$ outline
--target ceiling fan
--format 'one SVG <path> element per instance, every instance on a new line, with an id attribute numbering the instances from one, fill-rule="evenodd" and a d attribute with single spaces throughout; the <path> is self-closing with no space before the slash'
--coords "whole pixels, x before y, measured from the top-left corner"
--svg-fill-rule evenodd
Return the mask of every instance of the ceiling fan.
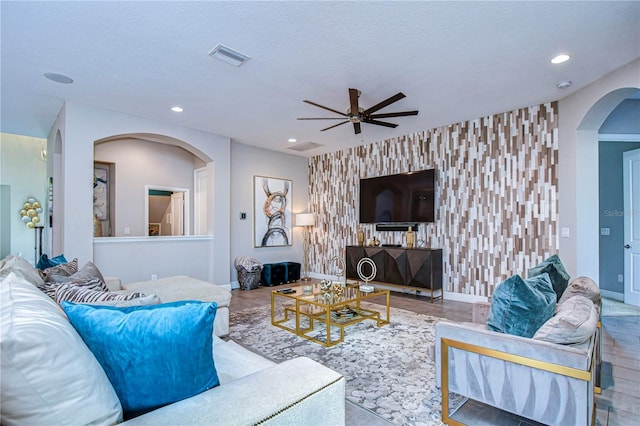
<path id="1" fill-rule="evenodd" d="M 298 120 L 331 120 L 340 119 L 345 121 L 320 130 L 325 131 L 349 122 L 353 123 L 355 134 L 361 133 L 361 127 L 360 123 L 365 123 L 394 128 L 398 126 L 397 124 L 377 120 L 381 118 L 385 118 L 418 115 L 418 110 L 410 111 L 374 114 L 377 111 L 405 97 L 403 93 L 400 92 L 393 96 L 367 109 L 360 107 L 357 101 L 361 93 L 358 89 L 349 88 L 349 92 L 350 108 L 344 113 L 308 100 L 302 101 L 315 106 L 338 114 L 343 117 L 321 118 L 298 118 Z"/>

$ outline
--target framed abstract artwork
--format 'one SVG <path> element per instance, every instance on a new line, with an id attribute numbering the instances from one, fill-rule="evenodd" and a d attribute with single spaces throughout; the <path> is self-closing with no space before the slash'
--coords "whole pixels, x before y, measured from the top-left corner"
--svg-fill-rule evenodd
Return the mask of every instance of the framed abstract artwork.
<path id="1" fill-rule="evenodd" d="M 148 226 L 148 236 L 159 236 L 161 232 L 161 224 L 159 223 L 149 223 Z"/>
<path id="2" fill-rule="evenodd" d="M 110 182 L 109 169 L 109 165 L 104 163 L 94 162 L 93 196 L 93 212 L 96 219 L 103 221 L 109 220 L 109 188 Z"/>
<path id="3" fill-rule="evenodd" d="M 292 197 L 292 181 L 284 179 L 260 176 L 254 176 L 254 247 L 263 247 L 288 246 L 292 245 L 291 233 L 292 223 L 291 203 Z"/>

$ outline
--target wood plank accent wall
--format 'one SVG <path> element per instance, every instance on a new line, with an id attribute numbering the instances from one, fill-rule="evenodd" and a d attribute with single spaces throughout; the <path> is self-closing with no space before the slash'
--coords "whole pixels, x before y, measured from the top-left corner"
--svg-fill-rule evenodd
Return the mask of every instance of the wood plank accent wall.
<path id="1" fill-rule="evenodd" d="M 455 124 L 310 158 L 310 210 L 317 214 L 316 226 L 312 230 L 312 243 L 310 251 L 310 271 L 331 275 L 329 260 L 334 256 L 344 257 L 346 245 L 357 245 L 357 230 L 364 229 L 367 240 L 375 234 L 383 243 L 404 244 L 404 232 L 375 232 L 375 225 L 358 224 L 359 179 L 364 178 L 432 168 L 436 170 L 436 222 L 420 225 L 417 235 L 419 246 L 443 249 L 443 284 L 445 291 L 478 296 L 490 296 L 498 283 L 516 273 L 526 276 L 527 270 L 559 250 L 558 183 L 558 122 L 557 101 Z"/>

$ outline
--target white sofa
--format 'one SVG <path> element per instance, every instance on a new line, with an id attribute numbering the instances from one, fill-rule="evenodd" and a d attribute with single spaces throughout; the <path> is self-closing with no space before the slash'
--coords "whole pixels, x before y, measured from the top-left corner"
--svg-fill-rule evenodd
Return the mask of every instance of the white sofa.
<path id="1" fill-rule="evenodd" d="M 40 277 L 33 267 L 18 257 L 2 263 L 0 270 L 1 393 L 0 422 L 4 425 L 41 425 L 84 424 L 109 425 L 123 422 L 123 414 L 120 402 L 105 372 L 58 304 L 36 287 Z M 128 420 L 123 424 L 134 425 L 201 425 L 221 424 L 228 425 L 273 424 L 337 425 L 345 423 L 345 380 L 340 374 L 304 357 L 277 364 L 247 350 L 231 341 L 224 341 L 213 335 L 213 357 L 220 382 L 219 386 Z"/>
<path id="2" fill-rule="evenodd" d="M 185 275 L 178 275 L 154 280 L 129 283 L 122 283 L 118 278 L 110 277 L 105 277 L 105 282 L 111 291 L 141 292 L 148 295 L 151 294 L 158 296 L 163 303 L 167 303 L 182 300 L 196 300 L 206 302 L 216 302 L 218 306 L 214 324 L 214 332 L 216 336 L 223 337 L 229 335 L 229 307 L 232 295 L 232 292 L 221 286 Z"/>
<path id="3" fill-rule="evenodd" d="M 549 330 L 546 324 L 553 324 L 556 329 L 564 328 L 556 336 L 565 336 L 571 333 L 587 336 L 585 341 L 569 344 L 539 340 L 549 336 L 541 336 L 542 327 L 533 338 L 519 336 L 488 330 L 485 324 L 440 321 L 436 325 L 436 352 L 437 386 L 442 389 L 443 407 L 443 422 L 449 425 L 448 392 L 454 393 L 547 425 L 580 426 L 593 424 L 595 407 L 594 393 L 599 392 L 598 364 L 600 351 L 599 305 L 599 292 L 592 281 L 584 277 L 579 277 L 572 282 L 560 301 L 555 315 L 544 324 L 545 332 Z M 558 311 L 571 292 L 589 303 L 594 301 L 594 308 L 584 320 L 558 319 Z M 585 282 L 593 283 L 584 287 Z M 576 298 L 572 302 L 582 302 Z M 570 302 L 565 307 L 569 308 Z"/>

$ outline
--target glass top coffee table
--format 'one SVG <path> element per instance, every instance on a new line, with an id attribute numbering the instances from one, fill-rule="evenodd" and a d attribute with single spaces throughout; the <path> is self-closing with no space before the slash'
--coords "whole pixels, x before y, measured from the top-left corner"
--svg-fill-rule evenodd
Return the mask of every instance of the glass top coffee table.
<path id="1" fill-rule="evenodd" d="M 390 291 L 376 288 L 369 292 L 360 291 L 359 286 L 354 283 L 349 283 L 345 286 L 338 283 L 333 283 L 329 285 L 317 283 L 312 285 L 298 285 L 290 287 L 291 292 L 285 293 L 280 290 L 272 290 L 271 295 L 271 320 L 272 324 L 297 335 L 330 348 L 344 341 L 344 328 L 368 319 L 375 321 L 378 327 L 388 324 L 390 317 Z M 380 305 L 380 311 L 368 304 L 366 309 L 361 306 L 361 302 L 377 298 L 385 298 L 385 305 Z M 331 340 L 332 329 L 339 332 L 340 338 Z"/>

